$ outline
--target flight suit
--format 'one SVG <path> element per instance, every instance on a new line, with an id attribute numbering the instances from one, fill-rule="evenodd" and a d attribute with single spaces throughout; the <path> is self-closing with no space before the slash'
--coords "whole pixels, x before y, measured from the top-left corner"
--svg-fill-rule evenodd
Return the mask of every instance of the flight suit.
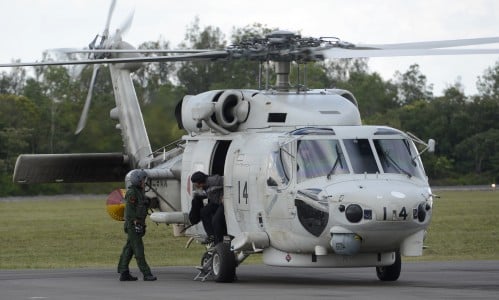
<path id="1" fill-rule="evenodd" d="M 127 241 L 122 251 L 118 266 L 118 273 L 122 273 L 129 270 L 129 264 L 133 256 L 135 256 L 138 267 L 145 277 L 152 275 L 150 268 L 145 259 L 144 248 L 142 237 L 145 233 L 145 219 L 147 215 L 148 204 L 142 188 L 135 186 L 131 186 L 127 191 L 125 198 L 125 210 L 124 215 L 125 217 L 124 230 L 127 235 Z M 135 224 L 139 224 L 143 226 L 143 232 L 137 232 Z"/>

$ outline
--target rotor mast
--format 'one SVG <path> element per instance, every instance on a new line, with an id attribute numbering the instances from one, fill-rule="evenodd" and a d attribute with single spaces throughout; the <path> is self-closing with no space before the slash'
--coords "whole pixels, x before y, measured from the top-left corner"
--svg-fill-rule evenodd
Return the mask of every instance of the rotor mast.
<path id="1" fill-rule="evenodd" d="M 290 68 L 291 62 L 287 61 L 279 61 L 275 62 L 276 84 L 275 89 L 281 91 L 289 91 L 289 90 L 291 86 L 289 79 Z"/>
<path id="2" fill-rule="evenodd" d="M 276 78 L 275 89 L 279 91 L 289 91 L 291 86 L 289 78 L 290 71 L 292 58 L 287 55 L 282 56 L 280 55 L 271 55 L 270 60 L 274 61 L 275 65 L 275 70 Z M 293 32 L 287 31 L 279 30 L 269 33 L 266 37 L 268 44 L 268 48 L 278 53 L 283 54 L 289 51 L 289 54 L 291 49 L 294 44 L 295 39 L 301 37 Z"/>
<path id="3" fill-rule="evenodd" d="M 291 62 L 295 61 L 299 63 L 316 60 L 320 57 L 315 57 L 312 53 L 311 49 L 320 46 L 324 41 L 319 39 L 307 38 L 303 38 L 299 35 L 289 31 L 278 30 L 270 33 L 262 39 L 255 39 L 251 41 L 246 41 L 245 43 L 237 46 L 248 49 L 249 58 L 258 59 L 261 61 L 272 61 L 275 67 L 276 81 L 274 88 L 279 91 L 289 91 L 291 87 L 289 76 L 291 68 Z M 267 75 L 267 83 L 269 79 Z"/>

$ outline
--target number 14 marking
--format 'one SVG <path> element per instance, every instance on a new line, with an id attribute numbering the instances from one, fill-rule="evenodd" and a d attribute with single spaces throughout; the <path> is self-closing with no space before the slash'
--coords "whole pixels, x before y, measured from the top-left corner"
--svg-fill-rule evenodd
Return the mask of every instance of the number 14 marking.
<path id="1" fill-rule="evenodd" d="M 243 198 L 245 199 L 245 203 L 247 206 L 248 202 L 248 196 L 247 183 L 245 180 L 244 185 L 244 186 L 242 190 L 242 196 L 241 193 L 241 181 L 238 181 L 238 203 L 241 204 L 241 198 Z"/>
<path id="2" fill-rule="evenodd" d="M 403 218 L 403 220 L 406 220 L 408 215 L 405 207 L 402 207 L 402 208 L 398 215 L 399 218 Z M 387 208 L 385 207 L 383 207 L 383 220 L 387 220 Z M 396 210 L 393 210 L 394 217 L 396 214 Z"/>

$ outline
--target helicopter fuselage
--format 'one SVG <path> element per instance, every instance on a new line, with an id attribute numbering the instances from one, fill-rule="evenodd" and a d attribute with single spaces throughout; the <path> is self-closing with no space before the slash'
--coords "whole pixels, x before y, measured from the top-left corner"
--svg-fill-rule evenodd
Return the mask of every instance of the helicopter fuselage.
<path id="1" fill-rule="evenodd" d="M 262 252 L 264 261 L 268 265 L 318 267 L 347 266 L 381 266 L 393 264 L 397 251 L 406 256 L 422 255 L 423 237 L 431 218 L 432 196 L 418 151 L 411 138 L 401 131 L 385 126 L 366 126 L 361 124 L 355 100 L 341 95 L 342 90 L 319 90 L 298 94 L 291 92 L 269 93 L 230 90 L 209 92 L 184 98 L 182 105 L 182 124 L 190 134 L 183 137 L 181 160 L 176 161 L 176 169 L 180 169 L 180 204 L 182 213 L 189 212 L 192 197 L 191 174 L 199 170 L 209 174 L 224 175 L 224 203 L 228 234 L 233 237 L 231 244 L 233 250 L 251 253 Z M 188 228 L 185 234 L 197 236 L 204 231 L 201 224 Z M 153 220 L 162 220 L 155 215 Z"/>

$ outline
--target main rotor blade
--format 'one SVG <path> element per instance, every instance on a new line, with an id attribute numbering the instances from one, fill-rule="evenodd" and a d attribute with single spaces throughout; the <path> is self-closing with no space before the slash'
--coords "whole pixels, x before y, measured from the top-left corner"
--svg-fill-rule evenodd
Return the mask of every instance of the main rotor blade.
<path id="1" fill-rule="evenodd" d="M 134 15 L 134 11 L 132 11 L 122 24 L 106 42 L 104 45 L 104 48 L 110 48 L 109 46 L 122 39 L 122 38 L 131 27 L 133 20 Z"/>
<path id="2" fill-rule="evenodd" d="M 226 59 L 230 54 L 226 51 L 210 51 L 212 52 L 196 53 L 187 55 L 169 56 L 147 57 L 119 58 L 98 59 L 90 60 L 61 61 L 35 62 L 24 62 L 5 64 L 0 64 L 0 67 L 13 67 L 36 66 L 54 66 L 67 65 L 90 64 L 122 63 L 137 63 L 160 62 L 194 61 Z"/>
<path id="3" fill-rule="evenodd" d="M 59 48 L 57 49 L 50 49 L 49 51 L 65 53 L 66 54 L 87 53 L 203 53 L 207 52 L 214 51 L 213 49 L 182 49 L 174 50 L 176 49 L 171 50 L 165 49 L 85 49 L 63 48 Z"/>
<path id="4" fill-rule="evenodd" d="M 491 44 L 495 43 L 499 43 L 499 37 L 486 37 L 484 38 L 461 39 L 451 40 L 430 41 L 420 42 L 401 43 L 389 44 L 356 44 L 355 47 L 357 49 L 363 49 L 361 48 L 370 49 L 430 49 L 443 48 L 464 46 L 479 45 Z"/>
<path id="5" fill-rule="evenodd" d="M 93 66 L 93 71 L 91 79 L 89 88 L 84 106 L 82 113 L 75 132 L 75 135 L 78 135 L 84 128 L 85 127 L 88 116 L 89 109 L 91 102 L 93 90 L 95 82 L 100 67 L 101 66 L 97 64 Z"/>
<path id="6" fill-rule="evenodd" d="M 134 16 L 135 11 L 133 10 L 124 21 L 119 28 L 121 36 L 122 35 L 124 35 L 130 29 L 133 22 Z"/>
<path id="7" fill-rule="evenodd" d="M 458 55 L 489 54 L 499 54 L 499 49 L 352 49 L 333 48 L 325 50 L 319 50 L 318 53 L 322 53 L 325 58 L 333 59 L 338 58 L 357 58 L 380 57 L 389 57 L 412 56 L 426 56 L 449 55 Z"/>
<path id="8" fill-rule="evenodd" d="M 107 17 L 104 30 L 103 33 L 103 35 L 107 38 L 109 34 L 109 29 L 111 20 L 116 4 L 116 0 L 112 0 L 109 8 Z"/>

